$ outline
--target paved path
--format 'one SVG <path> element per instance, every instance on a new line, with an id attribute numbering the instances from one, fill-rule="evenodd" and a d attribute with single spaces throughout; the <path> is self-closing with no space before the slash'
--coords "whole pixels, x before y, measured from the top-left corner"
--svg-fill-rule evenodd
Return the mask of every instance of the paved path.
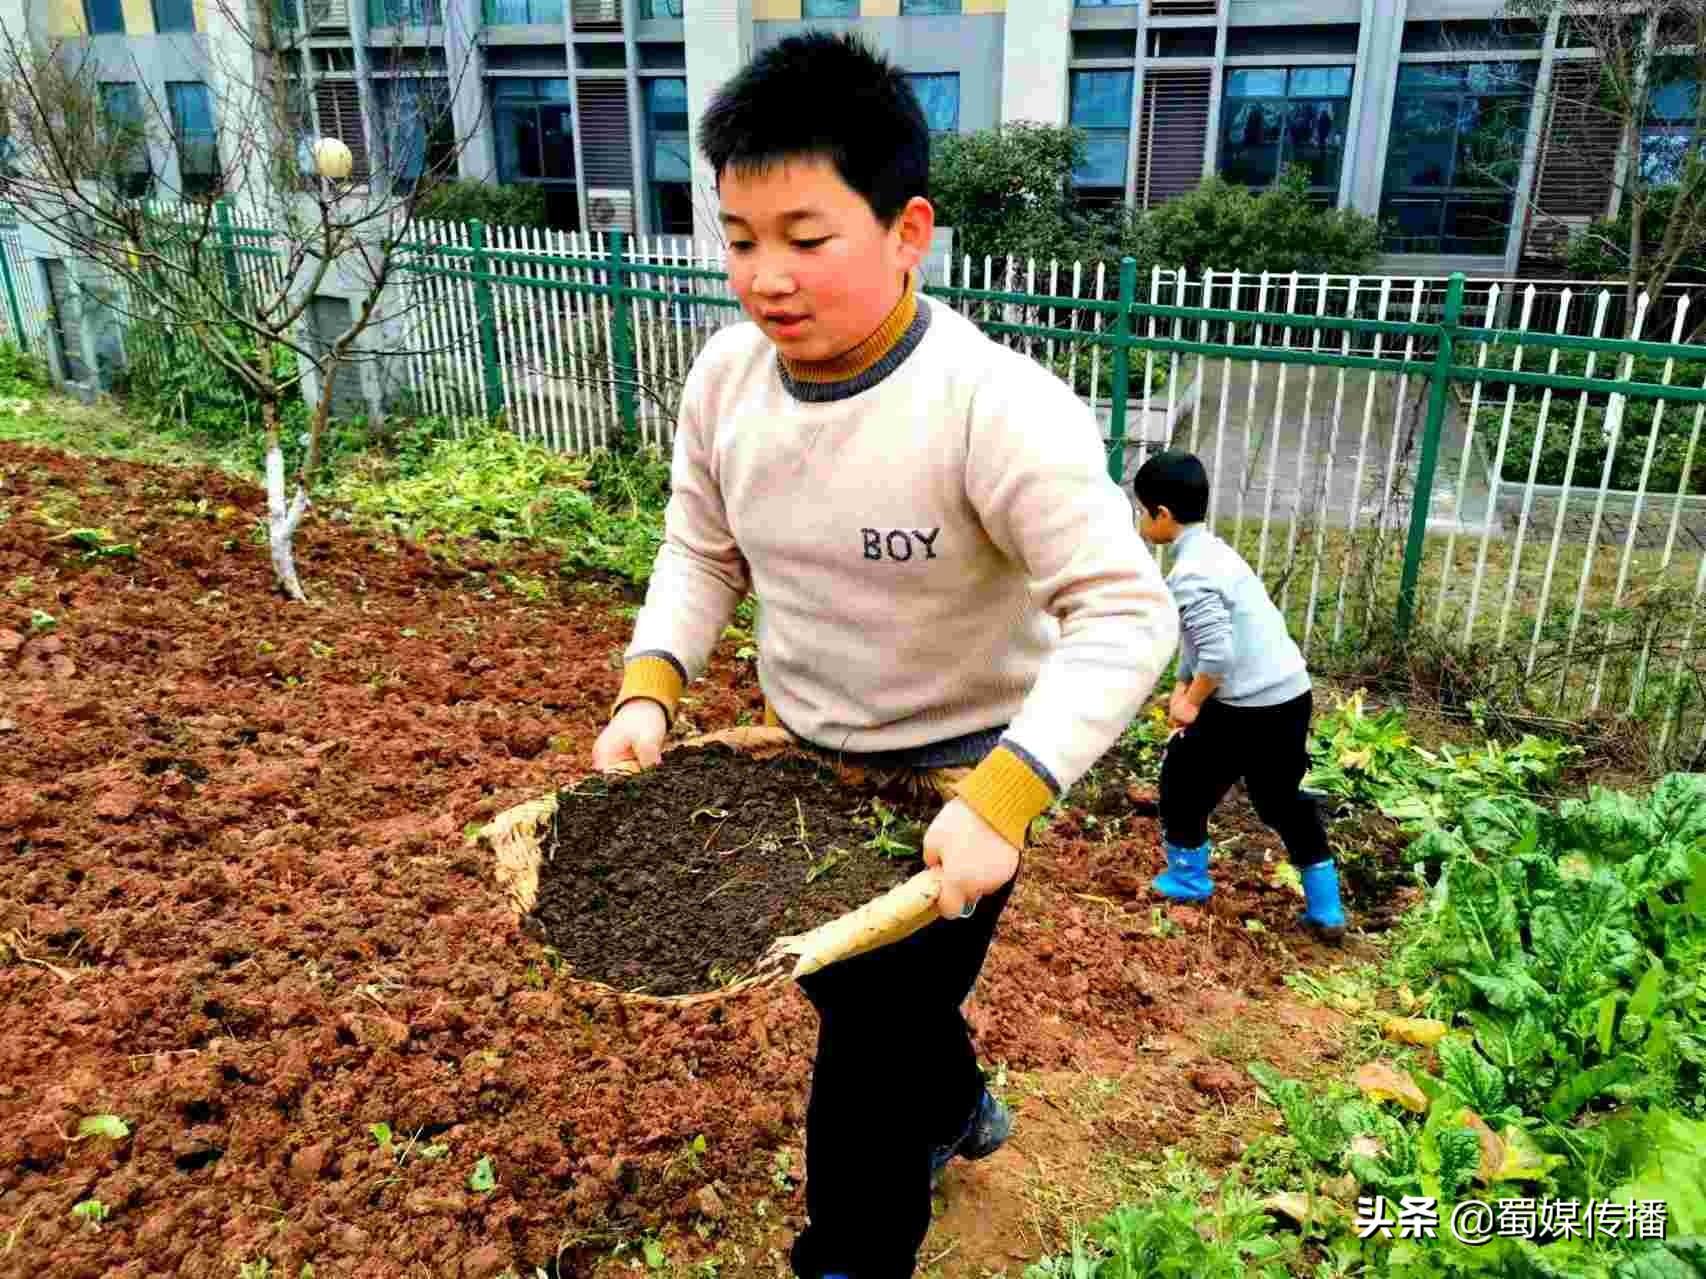
<path id="1" fill-rule="evenodd" d="M 1258 365 L 1205 360 L 1196 411 L 1175 424 L 1171 444 L 1197 453 L 1211 472 L 1220 513 L 1236 513 L 1241 495 L 1246 518 L 1260 519 L 1271 493 L 1271 511 L 1289 520 L 1295 509 L 1303 519 L 1324 518 L 1332 525 L 1366 525 L 1378 515 L 1389 474 L 1396 469 L 1401 500 L 1388 504 L 1388 518 L 1408 523 L 1410 484 L 1426 410 L 1424 381 L 1356 370 L 1308 369 L 1300 366 Z M 1457 510 L 1456 493 L 1462 450 L 1462 428 L 1455 412 L 1445 424 L 1433 501 L 1434 525 L 1443 531 Z M 1486 513 L 1487 491 L 1485 468 L 1471 463 L 1461 517 L 1478 528 Z M 1145 456 L 1165 442 L 1153 438 L 1127 452 L 1127 484 Z M 1196 379 L 1199 365 L 1181 363 L 1181 378 Z M 1401 393 L 1405 411 L 1397 411 Z"/>

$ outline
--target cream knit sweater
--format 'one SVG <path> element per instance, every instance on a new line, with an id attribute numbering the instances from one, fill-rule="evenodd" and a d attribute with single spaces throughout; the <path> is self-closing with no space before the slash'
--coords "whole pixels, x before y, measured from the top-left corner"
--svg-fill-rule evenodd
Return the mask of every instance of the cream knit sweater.
<path id="1" fill-rule="evenodd" d="M 856 379 L 837 383 L 795 381 L 756 325 L 740 323 L 715 334 L 689 371 L 676 433 L 665 539 L 634 631 L 621 701 L 653 696 L 671 712 L 685 682 L 696 677 L 748 589 L 759 597 L 758 677 L 776 718 L 807 743 L 852 754 L 907 749 L 1005 727 L 999 749 L 961 794 L 1017 844 L 1026 824 L 1112 745 L 1152 689 L 1178 644 L 1178 615 L 1157 566 L 1136 532 L 1129 502 L 1108 476 L 1094 418 L 1068 387 L 1033 361 L 990 340 L 959 314 L 927 297 L 907 298 L 903 339 Z"/>

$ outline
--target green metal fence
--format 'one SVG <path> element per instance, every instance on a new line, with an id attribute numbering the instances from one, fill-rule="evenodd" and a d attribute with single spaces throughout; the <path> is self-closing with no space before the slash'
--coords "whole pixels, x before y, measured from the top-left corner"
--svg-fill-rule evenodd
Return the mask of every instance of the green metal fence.
<path id="1" fill-rule="evenodd" d="M 1120 262 L 1113 297 L 996 286 L 936 283 L 924 287 L 1000 342 L 1104 363 L 1091 377 L 1112 477 L 1123 482 L 1154 447 L 1151 400 L 1157 368 L 1170 369 L 1169 398 L 1194 360 L 1200 401 L 1188 429 L 1175 425 L 1167 442 L 1190 447 L 1206 425 L 1216 363 L 1221 366 L 1218 443 L 1239 394 L 1253 406 L 1279 380 L 1272 424 L 1239 461 L 1238 516 L 1215 516 L 1217 531 L 1252 552 L 1307 644 L 1365 645 L 1382 628 L 1409 637 L 1425 619 L 1443 636 L 1461 619 L 1466 646 L 1491 650 L 1531 632 L 1522 678 L 1555 682 L 1553 709 L 1570 715 L 1661 703 L 1672 750 L 1692 736 L 1706 676 L 1692 639 L 1706 581 L 1706 508 L 1695 511 L 1692 473 L 1698 426 L 1676 492 L 1635 492 L 1614 588 L 1602 580 L 1606 510 L 1630 497 L 1585 478 L 1558 495 L 1530 481 L 1516 538 L 1492 533 L 1510 483 L 1494 477 L 1484 513 L 1464 519 L 1462 489 L 1440 482 L 1445 458 L 1473 480 L 1494 432 L 1476 427 L 1483 401 L 1507 400 L 1497 453 L 1503 459 L 1518 397 L 1543 396 L 1535 458 L 1570 422 L 1547 420 L 1553 402 L 1577 401 L 1576 436 L 1589 406 L 1615 438 L 1626 405 L 1706 410 L 1706 386 L 1673 382 L 1674 367 L 1706 370 L 1706 348 L 1640 338 L 1593 335 L 1547 332 L 1499 323 L 1521 298 L 1480 288 L 1472 303 L 1462 274 L 1429 291 L 1393 279 L 1341 285 L 1296 277 L 1261 278 L 1261 300 L 1290 285 L 1286 308 L 1180 304 L 1186 277 L 1154 278 L 1142 293 L 1134 261 Z M 460 400 L 550 444 L 596 448 L 619 432 L 665 446 L 672 435 L 673 399 L 697 341 L 741 314 L 723 272 L 703 257 L 667 254 L 615 232 L 600 240 L 472 226 L 424 233 L 409 263 L 431 310 L 464 314 L 464 324 L 442 323 L 441 382 L 461 380 Z M 1365 405 L 1346 529 L 1318 514 L 1310 562 L 1308 493 L 1279 497 L 1294 508 L 1270 567 L 1268 545 L 1288 402 L 1287 378 L 1338 382 L 1331 431 L 1338 434 L 1347 378 L 1358 379 Z M 1536 492 L 1556 513 L 1557 532 L 1546 555 L 1522 554 Z M 1664 556 L 1637 555 L 1641 515 L 1673 506 Z M 1652 573 L 1675 586 L 1663 625 L 1642 614 Z M 1564 535 L 1571 500 L 1594 507 L 1586 549 Z M 601 435 L 554 426 L 578 407 L 604 415 Z M 1243 502 L 1265 466 L 1268 486 L 1259 523 Z M 1617 362 L 1613 376 L 1558 370 L 1560 361 Z M 1329 598 L 1337 575 L 1338 604 L 1330 628 L 1316 598 Z M 1199 285 L 1205 303 L 1226 287 L 1224 273 Z M 1371 440 L 1389 453 L 1385 472 L 1367 459 Z M 1628 650 L 1612 662 L 1602 641 L 1616 638 Z M 1663 377 L 1635 377 L 1633 369 L 1664 364 Z M 1572 609 L 1565 579 L 1580 571 Z M 430 358 L 413 387 L 433 382 Z M 1459 520 L 1441 518 L 1455 497 Z M 1504 608 L 1494 597 L 1505 574 Z"/>
<path id="2" fill-rule="evenodd" d="M 1694 641 L 1706 590 L 1706 467 L 1695 467 L 1706 410 L 1706 347 L 1681 343 L 1690 300 L 1676 303 L 1672 342 L 1646 340 L 1644 300 L 1621 337 L 1604 332 L 1611 291 L 1565 290 L 1544 303 L 1557 331 L 1529 328 L 1537 292 L 1447 280 L 1155 272 L 1144 282 L 1129 258 L 1110 271 L 1028 267 L 967 264 L 923 288 L 994 339 L 1041 360 L 1084 394 L 1101 427 L 1110 477 L 1127 484 L 1141 458 L 1161 446 L 1191 447 L 1212 470 L 1211 526 L 1246 554 L 1270 587 L 1307 653 L 1356 652 L 1384 635 L 1429 632 L 1472 652 L 1494 656 L 1560 717 L 1630 712 L 1656 718 L 1662 750 L 1688 758 L 1706 747 L 1706 659 Z M 403 253 L 394 311 L 408 320 L 384 335 L 398 350 L 389 382 L 408 410 L 461 423 L 490 418 L 553 448 L 592 450 L 624 438 L 668 448 L 682 383 L 705 339 L 742 315 L 715 248 L 472 224 L 423 224 Z M 214 267 L 233 292 L 282 288 L 272 232 L 238 225 L 217 210 Z"/>
<path id="3" fill-rule="evenodd" d="M 0 335 L 25 351 L 45 356 L 44 332 L 46 327 L 46 310 L 40 298 L 34 272 L 25 256 L 15 211 L 8 205 L 0 205 L 0 285 L 5 295 L 5 306 L 0 311 Z"/>

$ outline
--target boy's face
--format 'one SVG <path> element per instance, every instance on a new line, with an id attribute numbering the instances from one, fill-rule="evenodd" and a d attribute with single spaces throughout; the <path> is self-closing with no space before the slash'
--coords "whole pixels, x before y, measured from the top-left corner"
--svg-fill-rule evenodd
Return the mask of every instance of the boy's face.
<path id="1" fill-rule="evenodd" d="M 787 359 L 804 362 L 825 360 L 841 355 L 871 336 L 898 302 L 906 275 L 922 261 L 934 230 L 934 209 L 921 197 L 911 200 L 891 227 L 881 224 L 864 198 L 850 187 L 826 158 L 791 158 L 761 173 L 725 169 L 719 184 L 721 216 L 728 242 L 730 283 L 744 308 Z"/>
<path id="2" fill-rule="evenodd" d="M 1140 502 L 1138 506 L 1140 535 L 1152 545 L 1166 545 L 1174 541 L 1181 530 L 1181 526 L 1176 521 L 1167 507 L 1161 505 L 1153 514 Z"/>

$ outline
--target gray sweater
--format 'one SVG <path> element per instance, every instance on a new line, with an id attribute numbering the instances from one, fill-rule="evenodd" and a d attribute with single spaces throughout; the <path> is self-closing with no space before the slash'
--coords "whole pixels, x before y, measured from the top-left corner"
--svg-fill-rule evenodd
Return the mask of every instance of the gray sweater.
<path id="1" fill-rule="evenodd" d="M 1312 688 L 1305 660 L 1259 578 L 1239 554 L 1203 524 L 1188 526 L 1173 544 L 1175 559 L 1166 579 L 1179 613 L 1182 628 L 1177 678 L 1188 684 L 1197 673 L 1219 677 L 1221 682 L 1213 697 L 1228 706 L 1273 706 L 1297 698 Z"/>

